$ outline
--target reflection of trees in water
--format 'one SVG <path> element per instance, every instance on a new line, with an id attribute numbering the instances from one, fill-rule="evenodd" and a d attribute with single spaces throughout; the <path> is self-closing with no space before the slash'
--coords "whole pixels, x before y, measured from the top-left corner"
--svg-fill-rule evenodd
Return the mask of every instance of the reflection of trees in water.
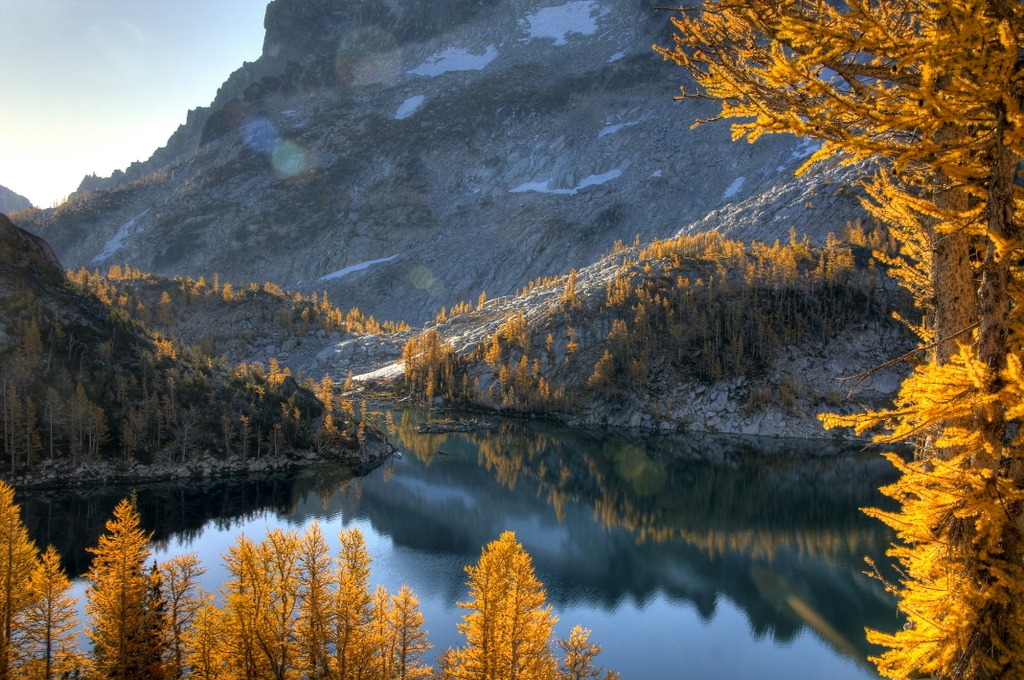
<path id="1" fill-rule="evenodd" d="M 268 510 L 290 512 L 298 499 L 313 494 L 327 499 L 351 475 L 344 467 L 326 466 L 278 476 L 254 476 L 198 482 L 192 481 L 151 483 L 137 486 L 137 501 L 144 529 L 154 533 L 154 547 L 160 549 L 169 538 L 178 538 L 186 542 L 198 537 L 205 528 L 227 529 L 255 518 Z M 41 546 L 53 544 L 62 555 L 64 568 L 73 576 L 81 575 L 88 568 L 91 558 L 86 548 L 95 546 L 116 504 L 132 492 L 130 485 L 23 491 L 15 495 L 32 538 Z"/>
<path id="2" fill-rule="evenodd" d="M 883 564 L 893 534 L 883 525 L 863 515 L 857 508 L 882 503 L 877 488 L 895 478 L 890 465 L 878 456 L 824 443 L 721 436 L 604 436 L 535 422 L 505 421 L 493 432 L 430 436 L 429 445 L 414 429 L 423 416 L 404 414 L 391 434 L 402 447 L 430 465 L 444 456 L 474 448 L 480 466 L 517 497 L 531 496 L 551 505 L 560 523 L 566 521 L 570 507 L 590 508 L 605 534 L 581 534 L 588 528 L 570 521 L 574 555 L 537 556 L 539 569 L 554 563 L 545 579 L 553 600 L 568 607 L 586 582 L 587 599 L 598 599 L 611 611 L 627 597 L 643 604 L 660 592 L 691 603 L 704 619 L 713 617 L 720 597 L 727 597 L 745 610 L 753 635 L 787 642 L 809 627 L 838 650 L 862 662 L 870 651 L 862 633 L 865 625 L 887 630 L 896 626 L 893 603 L 880 584 L 863 575 L 865 555 Z M 451 483 L 474 484 L 469 478 Z"/>
<path id="3" fill-rule="evenodd" d="M 428 463 L 461 437 L 477 448 L 480 462 L 505 486 L 513 491 L 521 481 L 529 480 L 562 518 L 566 503 L 587 503 L 605 528 L 624 527 L 640 541 L 684 540 L 713 556 L 737 551 L 752 557 L 770 557 L 780 548 L 822 558 L 861 556 L 891 542 L 891 532 L 881 524 L 864 516 L 856 508 L 885 502 L 876 489 L 896 479 L 891 466 L 880 457 L 826 442 L 705 435 L 659 435 L 645 438 L 605 437 L 538 423 L 503 421 L 496 431 L 455 435 L 419 435 L 414 429 L 423 416 L 406 412 L 391 432 L 401 446 Z"/>

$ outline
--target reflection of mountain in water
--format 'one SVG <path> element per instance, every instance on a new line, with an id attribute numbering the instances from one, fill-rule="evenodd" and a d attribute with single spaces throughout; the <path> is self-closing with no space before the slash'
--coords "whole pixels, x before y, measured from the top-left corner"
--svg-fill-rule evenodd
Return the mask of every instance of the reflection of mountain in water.
<path id="1" fill-rule="evenodd" d="M 888 466 L 876 457 L 822 451 L 824 444 L 711 437 L 637 439 L 605 437 L 532 423 L 504 423 L 496 432 L 427 436 L 413 434 L 415 419 L 404 417 L 393 433 L 409 455 L 359 480 L 329 467 L 287 478 L 215 483 L 203 486 L 162 484 L 139 487 L 138 496 L 143 522 L 161 541 L 172 535 L 195 536 L 207 525 L 230 526 L 270 507 L 293 523 L 340 515 L 344 522 L 363 518 L 395 544 L 395 569 L 420 571 L 425 553 L 459 564 L 474 563 L 482 546 L 507 529 L 513 529 L 532 557 L 553 603 L 562 610 L 576 604 L 597 605 L 610 612 L 623 602 L 645 604 L 660 596 L 691 604 L 706 620 L 714 615 L 721 596 L 744 608 L 753 633 L 789 641 L 808 625 L 840 650 L 862 661 L 869 651 L 863 639 L 863 627 L 894 628 L 893 604 L 878 583 L 862 575 L 865 554 L 881 562 L 892 537 L 886 528 L 858 512 L 858 507 L 880 503 L 876 489 L 893 478 Z M 54 542 L 67 557 L 69 570 L 77 574 L 86 568 L 86 554 L 115 504 L 129 489 L 21 493 L 31 532 L 41 543 Z M 448 603 L 465 598 L 464 574 L 457 567 L 426 582 Z"/>

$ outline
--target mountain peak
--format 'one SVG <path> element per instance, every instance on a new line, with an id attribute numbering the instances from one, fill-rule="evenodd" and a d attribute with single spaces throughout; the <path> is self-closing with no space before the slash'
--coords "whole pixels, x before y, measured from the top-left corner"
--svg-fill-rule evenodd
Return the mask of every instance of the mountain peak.
<path id="1" fill-rule="evenodd" d="M 401 2 L 275 0 L 267 7 L 264 56 L 233 73 L 210 108 L 189 118 L 162 157 L 25 225 L 48 238 L 70 267 L 127 264 L 163 275 L 213 276 L 236 282 L 269 281 L 300 291 L 327 290 L 334 299 L 385 320 L 425 322 L 439 309 L 480 295 L 510 295 L 534 279 L 589 265 L 619 241 L 670 237 L 693 224 L 771 242 L 794 227 L 820 241 L 860 214 L 856 199 L 838 199 L 828 175 L 791 176 L 809 151 L 797 138 L 775 137 L 753 145 L 733 144 L 724 123 L 691 128 L 692 121 L 714 115 L 711 102 L 673 100 L 682 71 L 658 59 L 649 46 L 670 36 L 667 13 L 652 12 L 647 2 L 507 0 L 408 0 Z M 755 201 L 746 211 L 726 209 L 766 195 L 800 197 L 802 204 L 781 210 Z"/>

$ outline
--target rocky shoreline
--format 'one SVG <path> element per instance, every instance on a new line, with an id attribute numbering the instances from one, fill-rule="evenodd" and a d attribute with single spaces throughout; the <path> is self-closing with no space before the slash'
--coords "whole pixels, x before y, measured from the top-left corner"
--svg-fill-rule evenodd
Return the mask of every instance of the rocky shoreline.
<path id="1" fill-rule="evenodd" d="M 901 364 L 873 371 L 871 367 L 883 364 L 891 351 L 901 351 L 906 344 L 898 327 L 867 324 L 862 328 L 845 332 L 821 347 L 787 347 L 773 363 L 767 376 L 756 379 L 737 377 L 710 382 L 683 378 L 668 371 L 660 371 L 653 387 L 645 393 L 622 391 L 615 399 L 596 399 L 574 404 L 568 412 L 527 413 L 481 399 L 473 403 L 448 403 L 438 396 L 429 407 L 439 411 L 471 411 L 502 416 L 546 418 L 576 427 L 596 427 L 654 432 L 683 432 L 865 441 L 850 430 L 824 430 L 818 415 L 826 412 L 847 414 L 890 405 L 909 369 Z M 363 395 L 393 403 L 401 400 L 404 365 L 395 361 L 371 373 L 354 376 L 353 382 Z M 860 381 L 843 379 L 866 372 L 870 374 Z"/>
<path id="2" fill-rule="evenodd" d="M 367 429 L 374 434 L 366 438 L 358 450 L 353 452 L 318 453 L 311 451 L 297 451 L 290 454 L 266 455 L 244 459 L 234 456 L 223 460 L 207 452 L 186 462 L 163 461 L 150 464 L 133 464 L 126 467 L 123 462 L 108 460 L 71 462 L 67 461 L 44 462 L 31 472 L 2 476 L 4 481 L 19 489 L 39 489 L 53 487 L 141 483 L 182 480 L 206 480 L 259 473 L 278 473 L 327 464 L 340 464 L 348 467 L 355 476 L 362 476 L 382 465 L 398 450 L 383 434 Z"/>

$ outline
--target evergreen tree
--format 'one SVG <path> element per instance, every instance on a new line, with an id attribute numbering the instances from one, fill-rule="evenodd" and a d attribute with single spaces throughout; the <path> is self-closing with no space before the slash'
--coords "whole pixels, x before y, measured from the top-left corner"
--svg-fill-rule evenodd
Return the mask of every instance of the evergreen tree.
<path id="1" fill-rule="evenodd" d="M 146 587 L 143 599 L 142 624 L 140 628 L 131 632 L 130 643 L 132 648 L 138 650 L 138 662 L 141 672 L 139 676 L 152 680 L 160 680 L 167 677 L 169 652 L 171 639 L 170 633 L 171 623 L 164 593 L 162 574 L 155 562 L 146 572 Z"/>

